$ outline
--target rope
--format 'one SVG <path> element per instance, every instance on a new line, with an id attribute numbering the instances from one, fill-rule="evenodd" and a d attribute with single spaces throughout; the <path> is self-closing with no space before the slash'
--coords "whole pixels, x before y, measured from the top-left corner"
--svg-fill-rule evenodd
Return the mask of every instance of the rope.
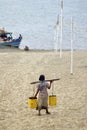
<path id="1" fill-rule="evenodd" d="M 52 82 L 51 86 L 52 84 L 51 88 L 52 86 L 52 96 L 54 92 L 54 84 Z"/>

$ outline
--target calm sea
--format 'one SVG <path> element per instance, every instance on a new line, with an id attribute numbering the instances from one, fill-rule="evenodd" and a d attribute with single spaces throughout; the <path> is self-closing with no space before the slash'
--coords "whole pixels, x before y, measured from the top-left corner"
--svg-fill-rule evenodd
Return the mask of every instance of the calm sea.
<path id="1" fill-rule="evenodd" d="M 30 49 L 44 49 L 46 50 L 55 49 L 53 48 L 58 49 L 60 48 L 60 26 L 56 36 L 56 30 L 55 25 L 57 20 L 57 16 L 61 14 L 61 0 L 0 0 L 0 28 L 4 28 L 3 27 L 7 30 L 13 32 L 14 37 L 16 37 L 20 34 L 22 34 L 23 38 L 20 48 L 24 48 L 25 45 L 29 46 Z M 63 29 L 62 40 L 63 38 L 62 45 L 62 49 L 66 49 L 64 50 L 70 49 L 71 35 L 71 16 L 73 19 L 73 24 L 74 28 L 73 35 L 73 48 L 76 49 L 83 49 L 87 50 L 87 1 L 85 0 L 64 0 L 63 11 Z"/>

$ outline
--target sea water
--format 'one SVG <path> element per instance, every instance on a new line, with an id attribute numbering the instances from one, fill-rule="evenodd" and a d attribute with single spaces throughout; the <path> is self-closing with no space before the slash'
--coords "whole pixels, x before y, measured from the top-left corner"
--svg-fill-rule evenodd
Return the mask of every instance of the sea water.
<path id="1" fill-rule="evenodd" d="M 85 0 L 63 0 L 63 10 L 61 7 L 61 0 L 0 0 L 0 28 L 4 28 L 3 27 L 8 31 L 13 32 L 13 36 L 17 38 L 20 33 L 23 37 L 23 39 L 20 45 L 20 48 L 24 48 L 26 45 L 31 49 L 40 49 L 47 50 L 56 49 L 60 49 L 60 42 L 61 44 L 62 49 L 67 50 L 71 48 L 71 17 L 73 20 L 73 35 L 72 39 L 73 43 L 73 48 L 76 49 L 83 49 L 87 50 L 87 1 Z M 61 33 L 60 25 L 61 19 L 60 21 L 61 15 L 61 8 L 62 10 L 63 20 L 62 31 Z M 56 30 L 56 26 L 57 18 L 58 16 L 59 18 L 58 30 Z M 62 39 L 62 42 L 59 41 Z M 61 35 L 62 33 L 62 37 L 61 39 Z"/>

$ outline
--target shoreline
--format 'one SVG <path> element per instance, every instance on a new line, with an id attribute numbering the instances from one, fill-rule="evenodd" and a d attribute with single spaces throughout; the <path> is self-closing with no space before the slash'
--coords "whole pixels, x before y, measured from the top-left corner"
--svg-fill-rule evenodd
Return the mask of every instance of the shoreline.
<path id="1" fill-rule="evenodd" d="M 53 52 L 57 53 L 58 52 L 59 53 L 60 52 L 59 48 L 58 50 L 50 49 L 52 50 L 46 49 L 31 49 L 27 51 L 26 51 L 23 49 L 12 47 L 6 47 L 2 46 L 1 48 L 0 46 L 0 52 L 8 51 L 11 52 L 9 51 L 13 52 L 11 51 L 16 52 Z M 73 49 L 74 53 L 76 51 L 87 51 L 87 49 L 82 50 L 84 49 Z M 70 49 L 63 49 L 62 52 L 71 51 Z"/>

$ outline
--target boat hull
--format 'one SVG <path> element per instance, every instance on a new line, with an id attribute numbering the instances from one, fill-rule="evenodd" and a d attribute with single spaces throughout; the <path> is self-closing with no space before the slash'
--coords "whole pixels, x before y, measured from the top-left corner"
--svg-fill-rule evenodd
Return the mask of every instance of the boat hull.
<path id="1" fill-rule="evenodd" d="M 1 43 L 0 44 L 0 45 L 4 46 L 8 46 L 19 47 L 20 44 L 22 39 L 18 38 L 19 39 L 14 39 L 10 41 L 5 41 Z"/>

